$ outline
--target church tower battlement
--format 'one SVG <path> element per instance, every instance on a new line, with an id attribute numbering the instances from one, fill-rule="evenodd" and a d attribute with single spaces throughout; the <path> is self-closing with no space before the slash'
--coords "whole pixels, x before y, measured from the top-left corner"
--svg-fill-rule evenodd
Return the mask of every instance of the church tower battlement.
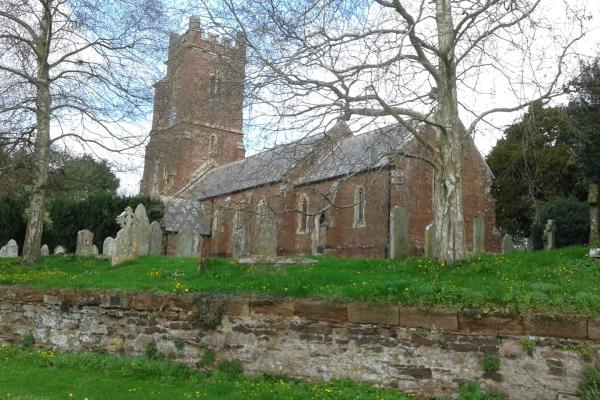
<path id="1" fill-rule="evenodd" d="M 199 17 L 190 17 L 188 30 L 183 34 L 172 33 L 170 37 L 166 76 L 154 85 L 155 93 L 152 129 L 146 151 L 143 177 L 140 187 L 140 193 L 148 196 L 172 195 L 181 190 L 192 178 L 196 171 L 233 162 L 244 158 L 245 152 L 243 141 L 243 107 L 246 58 L 246 47 L 243 35 L 237 33 L 234 45 L 230 39 L 205 34 L 202 30 Z"/>

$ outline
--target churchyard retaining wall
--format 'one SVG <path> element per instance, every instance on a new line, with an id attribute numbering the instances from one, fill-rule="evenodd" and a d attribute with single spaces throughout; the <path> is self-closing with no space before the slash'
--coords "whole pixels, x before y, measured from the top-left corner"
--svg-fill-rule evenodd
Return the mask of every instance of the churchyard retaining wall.
<path id="1" fill-rule="evenodd" d="M 219 296 L 131 294 L 121 292 L 42 290 L 27 287 L 0 286 L 0 344 L 20 344 L 28 334 L 33 336 L 37 346 L 76 351 L 102 350 L 131 355 L 143 354 L 148 343 L 155 342 L 158 350 L 167 356 L 192 364 L 199 362 L 206 351 L 213 351 L 218 359 L 235 359 L 241 361 L 248 373 L 268 372 L 285 374 L 302 379 L 329 379 L 346 377 L 414 393 L 419 397 L 452 396 L 465 381 L 478 380 L 486 387 L 501 390 L 514 399 L 576 399 L 583 370 L 600 359 L 600 320 L 580 316 L 532 315 L 522 318 L 496 314 L 482 316 L 475 313 L 388 305 L 331 303 L 321 301 Z M 500 369 L 496 372 L 484 372 L 481 361 L 486 352 L 499 357 Z"/>

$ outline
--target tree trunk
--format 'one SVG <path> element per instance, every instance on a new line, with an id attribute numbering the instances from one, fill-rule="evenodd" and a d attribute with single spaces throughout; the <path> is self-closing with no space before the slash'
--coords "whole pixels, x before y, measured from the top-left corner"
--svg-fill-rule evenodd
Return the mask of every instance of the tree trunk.
<path id="1" fill-rule="evenodd" d="M 32 263 L 40 260 L 45 209 L 45 200 L 47 187 L 50 139 L 50 124 L 52 97 L 51 99 L 48 58 L 52 28 L 51 0 L 44 3 L 45 11 L 40 24 L 40 33 L 36 44 L 37 62 L 36 97 L 36 124 L 37 132 L 34 147 L 32 167 L 33 175 L 32 190 L 29 205 L 29 215 L 23 249 L 23 263 Z"/>
<path id="2" fill-rule="evenodd" d="M 45 89 L 42 84 L 38 87 L 37 116 L 37 132 L 34 150 L 33 163 L 33 182 L 31 195 L 29 205 L 29 215 L 23 250 L 23 263 L 30 263 L 38 261 L 41 257 L 41 247 L 45 209 L 45 203 L 48 175 L 48 160 L 50 136 L 50 108 L 51 100 L 47 83 Z"/>
<path id="3" fill-rule="evenodd" d="M 466 255 L 461 171 L 463 151 L 462 146 L 464 131 L 458 113 L 456 66 L 454 55 L 454 29 L 452 17 L 450 0 L 437 0 L 436 7 L 436 19 L 439 46 L 438 67 L 440 75 L 437 92 L 438 100 L 438 109 L 435 116 L 440 126 L 436 128 L 437 138 L 437 150 L 434 155 L 435 172 L 433 194 L 433 208 L 436 242 L 435 254 L 437 259 L 445 263 L 451 263 L 463 259 Z"/>
<path id="4" fill-rule="evenodd" d="M 463 199 L 461 173 L 462 143 L 460 131 L 453 135 L 444 134 L 438 135 L 438 150 L 436 164 L 441 166 L 435 171 L 433 193 L 433 211 L 436 241 L 435 252 L 437 259 L 445 263 L 449 264 L 462 259 L 466 256 L 465 236 L 463 212 Z"/>

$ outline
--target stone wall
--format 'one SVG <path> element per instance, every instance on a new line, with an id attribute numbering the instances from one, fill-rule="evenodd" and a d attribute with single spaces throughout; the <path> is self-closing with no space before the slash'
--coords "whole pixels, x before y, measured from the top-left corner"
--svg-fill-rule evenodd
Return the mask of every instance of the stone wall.
<path id="1" fill-rule="evenodd" d="M 583 369 L 599 360 L 600 321 L 586 317 L 534 315 L 521 319 L 498 315 L 481 317 L 449 310 L 433 310 L 385 305 L 330 303 L 308 300 L 291 300 L 237 297 L 131 294 L 112 292 L 81 291 L 69 292 L 57 290 L 46 292 L 24 287 L 0 286 L 0 343 L 20 344 L 26 335 L 34 335 L 37 346 L 50 346 L 63 350 L 85 351 L 102 348 L 111 352 L 135 355 L 143 353 L 147 343 L 154 341 L 159 351 L 191 364 L 200 360 L 207 348 L 214 351 L 218 359 L 238 359 L 249 373 L 268 371 L 306 379 L 327 379 L 347 377 L 415 393 L 420 397 L 449 396 L 458 391 L 459 385 L 469 380 L 479 380 L 484 386 L 504 391 L 513 399 L 567 399 L 576 397 Z M 480 365 L 484 353 L 494 353 L 502 360 L 499 373 L 485 373 Z M 531 347 L 523 346 L 524 335 L 530 335 Z"/>

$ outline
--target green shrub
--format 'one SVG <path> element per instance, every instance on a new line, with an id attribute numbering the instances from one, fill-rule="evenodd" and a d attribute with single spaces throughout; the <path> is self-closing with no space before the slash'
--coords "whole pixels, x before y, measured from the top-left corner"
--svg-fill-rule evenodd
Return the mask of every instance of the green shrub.
<path id="1" fill-rule="evenodd" d="M 589 367 L 584 373 L 584 377 L 582 383 L 582 400 L 600 400 L 600 364 L 593 367 Z"/>
<path id="2" fill-rule="evenodd" d="M 22 348 L 27 349 L 32 349 L 35 343 L 35 339 L 32 334 L 28 335 L 23 338 L 22 347 Z"/>
<path id="3" fill-rule="evenodd" d="M 470 382 L 462 388 L 458 400 L 506 400 L 507 396 L 500 392 L 492 390 L 488 391 L 483 391 L 478 383 L 474 382 Z"/>
<path id="4" fill-rule="evenodd" d="M 534 346 L 535 346 L 535 342 L 532 340 L 528 338 L 523 338 L 525 339 L 522 339 L 521 343 L 523 350 L 529 353 L 532 351 Z"/>
<path id="5" fill-rule="evenodd" d="M 202 357 L 198 362 L 198 366 L 202 367 L 206 367 L 212 365 L 214 362 L 216 357 L 214 351 L 206 348 L 203 353 Z"/>
<path id="6" fill-rule="evenodd" d="M 157 359 L 161 359 L 163 355 L 159 352 L 158 352 L 156 344 L 154 341 L 149 341 L 145 346 L 144 351 L 144 355 L 149 359 L 155 360 Z"/>
<path id="7" fill-rule="evenodd" d="M 244 371 L 244 369 L 242 365 L 239 361 L 235 360 L 224 360 L 219 363 L 217 368 L 219 371 L 229 376 L 234 377 L 242 375 Z"/>
<path id="8" fill-rule="evenodd" d="M 184 349 L 185 345 L 184 341 L 180 338 L 175 338 L 174 341 L 174 345 L 176 349 L 176 350 L 180 351 Z"/>
<path id="9" fill-rule="evenodd" d="M 491 353 L 485 353 L 481 361 L 481 364 L 483 369 L 485 373 L 493 374 L 498 372 L 500 368 L 500 361 L 499 357 L 495 354 Z"/>
<path id="10" fill-rule="evenodd" d="M 579 244 L 588 244 L 590 227 L 589 216 L 589 207 L 588 203 L 580 201 L 572 197 L 568 198 L 558 197 L 549 201 L 543 205 L 535 222 L 531 228 L 534 249 L 543 249 L 543 233 L 546 222 L 550 219 L 554 220 L 556 225 L 556 248 Z"/>

